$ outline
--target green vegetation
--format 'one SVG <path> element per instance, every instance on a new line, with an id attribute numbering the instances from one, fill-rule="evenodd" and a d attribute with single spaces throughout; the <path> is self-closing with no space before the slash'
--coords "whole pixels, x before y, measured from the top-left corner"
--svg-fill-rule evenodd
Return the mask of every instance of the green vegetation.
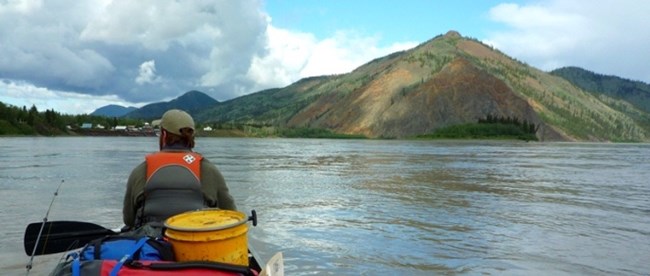
<path id="1" fill-rule="evenodd" d="M 135 119 L 86 115 L 65 115 L 50 109 L 40 113 L 34 105 L 29 110 L 25 107 L 20 108 L 0 102 L 0 135 L 43 135 L 47 136 L 83 134 L 85 132 L 80 129 L 83 124 L 89 123 L 94 126 L 101 125 L 109 129 L 118 125 L 142 127 L 146 123 L 142 120 Z M 206 137 L 272 137 L 350 139 L 366 139 L 364 135 L 349 135 L 336 133 L 326 129 L 304 128 L 285 128 L 262 125 L 238 123 L 229 123 L 227 124 L 212 124 L 214 131 L 203 131 L 201 126 L 197 124 L 198 135 Z"/>
<path id="2" fill-rule="evenodd" d="M 109 128 L 119 125 L 129 125 L 140 126 L 145 125 L 143 121 L 131 119 L 111 118 L 99 116 L 84 115 L 68 115 L 62 114 L 53 110 L 47 110 L 40 113 L 35 105 L 28 109 L 24 105 L 22 108 L 5 104 L 0 101 L 0 135 L 44 135 L 49 136 L 74 134 L 73 131 L 77 130 L 85 123 L 90 123 L 94 126 L 99 125 Z"/>
<path id="3" fill-rule="evenodd" d="M 643 140 L 635 137 L 647 137 L 650 132 L 650 85 L 639 81 L 634 81 L 614 76 L 601 75 L 578 67 L 565 67 L 551 71 L 551 74 L 565 79 L 577 87 L 595 96 L 598 100 L 619 113 L 620 114 L 616 114 L 601 112 L 605 115 L 598 114 L 593 109 L 577 113 L 575 116 L 591 118 L 597 123 L 595 127 L 591 127 L 598 133 L 612 132 L 620 135 L 613 138 L 612 141 L 625 142 Z M 625 116 L 631 118 L 631 120 L 625 120 Z M 608 121 L 613 123 L 607 124 Z"/>
<path id="4" fill-rule="evenodd" d="M 635 111 L 630 111 L 629 106 L 619 101 L 617 104 L 625 109 L 619 109 L 611 105 L 614 101 L 603 97 L 612 97 L 592 91 L 592 87 L 576 85 L 523 64 L 514 65 L 502 60 L 473 58 L 473 61 L 493 75 L 504 81 L 514 91 L 534 105 L 537 113 L 546 124 L 562 130 L 566 134 L 577 139 L 622 142 L 647 140 L 650 129 L 644 116 Z M 566 72 L 554 70 L 554 75 L 558 76 L 562 73 L 571 74 L 573 70 Z"/>
<path id="5" fill-rule="evenodd" d="M 614 76 L 610 76 L 599 74 L 577 67 L 564 67 L 550 72 L 550 73 L 557 76 L 562 77 L 583 90 L 600 94 L 604 94 L 612 98 L 625 100 L 641 110 L 646 112 L 650 112 L 650 85 L 639 81 L 634 81 Z"/>
<path id="6" fill-rule="evenodd" d="M 432 139 L 516 139 L 528 141 L 537 141 L 537 137 L 533 134 L 525 133 L 522 129 L 517 127 L 518 126 L 497 123 L 497 124 L 489 124 L 468 123 L 470 124 L 455 125 L 439 129 L 431 134 L 417 136 L 417 138 Z"/>
<path id="7" fill-rule="evenodd" d="M 339 139 L 367 139 L 367 137 L 360 135 L 352 135 L 336 133 L 326 129 L 314 128 L 284 128 L 280 127 L 245 124 L 216 124 L 212 125 L 213 130 L 208 131 L 199 130 L 196 136 L 205 137 L 256 137 L 261 138 L 272 137 L 295 138 L 316 138 Z"/>
<path id="8" fill-rule="evenodd" d="M 490 115 L 485 119 L 480 119 L 478 123 L 473 123 L 450 126 L 436 130 L 434 133 L 416 136 L 417 138 L 426 139 L 517 139 L 527 141 L 537 141 L 536 133 L 537 129 L 535 125 L 526 121 L 522 122 L 515 118 L 506 118 L 491 116 Z"/>
<path id="9" fill-rule="evenodd" d="M 289 138 L 319 138 L 342 139 L 366 139 L 367 137 L 360 135 L 352 135 L 336 133 L 326 129 L 306 128 L 288 128 L 279 130 L 279 136 Z"/>

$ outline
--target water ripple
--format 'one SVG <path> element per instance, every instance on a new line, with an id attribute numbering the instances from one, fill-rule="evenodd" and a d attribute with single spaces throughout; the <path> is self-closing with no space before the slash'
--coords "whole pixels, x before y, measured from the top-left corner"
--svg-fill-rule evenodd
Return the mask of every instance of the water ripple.
<path id="1" fill-rule="evenodd" d="M 287 275 L 641 275 L 650 271 L 647 256 L 650 234 L 650 144 L 518 143 L 498 141 L 351 141 L 341 140 L 200 138 L 196 149 L 221 169 L 240 210 L 257 209 L 259 226 L 250 229 L 250 241 L 265 258 L 283 250 Z M 122 193 L 130 170 L 142 161 L 144 154 L 156 150 L 155 141 L 147 138 L 46 139 L 37 138 L 27 141 L 14 139 L 0 162 L 0 188 L 5 198 L 0 209 L 3 221 L 11 221 L 0 235 L 0 256 L 5 261 L 0 270 L 5 274 L 23 274 L 25 257 L 15 253 L 22 251 L 22 232 L 28 223 L 41 220 L 54 191 L 61 179 L 67 180 L 54 205 L 50 219 L 88 220 L 112 228 L 120 225 Z M 42 268 L 52 261 L 45 258 L 36 261 Z"/>

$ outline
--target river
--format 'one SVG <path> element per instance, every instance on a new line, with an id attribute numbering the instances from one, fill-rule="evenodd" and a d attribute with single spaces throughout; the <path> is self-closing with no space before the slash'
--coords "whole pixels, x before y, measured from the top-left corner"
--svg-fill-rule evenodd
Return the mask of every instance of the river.
<path id="1" fill-rule="evenodd" d="M 562 143 L 533 143 L 502 141 L 442 141 L 198 138 L 196 150 L 217 165 L 225 177 L 240 210 L 248 213 L 255 208 L 260 224 L 248 231 L 251 244 L 265 260 L 278 251 L 283 251 L 287 275 L 646 275 L 650 272 L 650 144 Z M 144 155 L 157 150 L 157 137 L 6 137 L 0 139 L 0 219 L 3 225 L 0 234 L 0 275 L 24 275 L 29 258 L 25 255 L 22 243 L 25 227 L 29 223 L 42 221 L 53 198 L 48 220 L 75 220 L 92 222 L 112 229 L 121 227 L 121 207 L 126 179 L 132 168 L 142 161 Z M 31 275 L 46 275 L 62 254 L 35 257 Z M 58 195 L 53 194 L 61 183 Z"/>

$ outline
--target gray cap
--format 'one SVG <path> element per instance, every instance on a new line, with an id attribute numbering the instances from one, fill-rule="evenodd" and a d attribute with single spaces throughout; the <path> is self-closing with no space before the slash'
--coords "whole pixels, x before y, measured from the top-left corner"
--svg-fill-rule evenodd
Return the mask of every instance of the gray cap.
<path id="1" fill-rule="evenodd" d="M 191 128 L 193 131 L 195 128 L 194 119 L 186 112 L 181 110 L 175 109 L 171 109 L 164 113 L 160 120 L 154 120 L 151 125 L 155 126 L 160 125 L 161 128 L 163 128 L 169 132 L 177 135 L 181 135 L 180 130 L 184 128 Z"/>

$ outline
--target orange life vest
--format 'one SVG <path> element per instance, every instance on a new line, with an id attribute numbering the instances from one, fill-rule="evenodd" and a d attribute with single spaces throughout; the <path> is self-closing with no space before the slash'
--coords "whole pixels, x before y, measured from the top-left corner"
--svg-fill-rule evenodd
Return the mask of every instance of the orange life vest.
<path id="1" fill-rule="evenodd" d="M 204 197 L 201 188 L 201 163 L 202 157 L 200 154 L 192 152 L 157 152 L 146 156 L 146 183 L 144 189 L 144 201 L 141 207 L 137 210 L 136 221 L 137 226 L 152 222 L 164 222 L 168 217 L 188 211 L 200 209 L 206 206 Z"/>
<path id="2" fill-rule="evenodd" d="M 147 167 L 146 180 L 149 181 L 150 177 L 156 172 L 160 169 L 166 166 L 175 165 L 183 166 L 191 171 L 199 182 L 201 174 L 200 170 L 202 157 L 200 154 L 192 152 L 157 152 L 146 156 Z"/>

